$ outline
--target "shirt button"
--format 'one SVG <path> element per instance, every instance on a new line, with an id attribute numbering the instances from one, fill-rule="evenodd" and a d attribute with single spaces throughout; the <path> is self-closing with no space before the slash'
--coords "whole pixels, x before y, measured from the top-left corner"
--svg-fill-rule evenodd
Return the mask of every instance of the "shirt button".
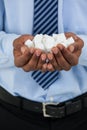
<path id="1" fill-rule="evenodd" d="M 50 100 L 52 103 L 54 99 L 51 95 Z"/>

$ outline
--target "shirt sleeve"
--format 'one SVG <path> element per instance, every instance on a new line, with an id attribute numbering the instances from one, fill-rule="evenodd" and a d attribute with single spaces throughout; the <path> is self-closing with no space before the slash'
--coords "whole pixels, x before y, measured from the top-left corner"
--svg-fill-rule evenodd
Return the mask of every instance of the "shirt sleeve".
<path id="1" fill-rule="evenodd" d="M 17 34 L 8 34 L 2 31 L 0 31 L 0 68 L 9 67 L 14 66 L 14 62 L 13 49 L 13 43 L 14 39 L 15 39 L 20 36 L 16 35 Z"/>
<path id="2" fill-rule="evenodd" d="M 18 36 L 19 38 L 19 35 L 13 34 L 9 34 L 3 31 L 4 29 L 4 11 L 3 0 L 0 0 L 0 68 L 8 67 L 13 66 L 14 66 L 14 62 L 13 49 L 13 44 L 14 38 L 15 40 Z"/>
<path id="3" fill-rule="evenodd" d="M 87 35 L 78 35 L 84 42 L 84 47 L 82 48 L 82 52 L 79 59 L 79 64 L 87 67 Z"/>

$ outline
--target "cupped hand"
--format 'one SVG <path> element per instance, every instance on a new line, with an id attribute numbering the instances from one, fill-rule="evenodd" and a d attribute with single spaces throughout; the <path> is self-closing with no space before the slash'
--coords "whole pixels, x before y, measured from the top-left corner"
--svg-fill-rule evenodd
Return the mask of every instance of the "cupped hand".
<path id="1" fill-rule="evenodd" d="M 20 67 L 25 71 L 27 72 L 28 71 L 39 70 L 46 71 L 46 67 L 45 69 L 44 66 L 46 59 L 46 55 L 42 50 L 33 48 L 29 48 L 24 44 L 26 40 L 31 39 L 29 40 L 33 40 L 33 36 L 29 35 L 24 35 L 14 40 L 13 44 L 14 48 L 13 53 L 14 51 L 14 60 L 15 66 Z"/>
<path id="2" fill-rule="evenodd" d="M 71 67 L 77 65 L 78 63 L 79 58 L 81 54 L 83 46 L 84 46 L 84 44 L 83 40 L 73 33 L 65 33 L 65 34 L 67 38 L 72 37 L 73 37 L 74 41 L 75 41 L 74 43 L 70 45 L 66 48 L 61 44 L 59 44 L 55 47 L 52 48 L 52 53 L 48 54 L 48 58 L 51 65 L 52 65 L 52 69 L 57 70 L 66 70 L 66 71 L 71 69 Z"/>

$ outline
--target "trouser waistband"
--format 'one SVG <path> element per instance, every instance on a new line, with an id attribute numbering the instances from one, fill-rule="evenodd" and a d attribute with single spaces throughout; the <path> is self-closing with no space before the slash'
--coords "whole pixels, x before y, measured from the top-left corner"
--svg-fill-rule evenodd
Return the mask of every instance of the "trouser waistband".
<path id="1" fill-rule="evenodd" d="M 41 113 L 43 113 L 43 116 L 46 117 L 61 118 L 77 112 L 82 110 L 83 109 L 87 107 L 87 93 L 85 93 L 73 99 L 60 103 L 44 103 L 28 100 L 26 99 L 21 97 L 17 97 L 12 95 L 5 90 L 1 87 L 0 88 L 0 100 L 1 100 L 6 103 L 10 104 L 10 105 L 18 107 L 20 109 L 22 109 L 36 112 Z"/>

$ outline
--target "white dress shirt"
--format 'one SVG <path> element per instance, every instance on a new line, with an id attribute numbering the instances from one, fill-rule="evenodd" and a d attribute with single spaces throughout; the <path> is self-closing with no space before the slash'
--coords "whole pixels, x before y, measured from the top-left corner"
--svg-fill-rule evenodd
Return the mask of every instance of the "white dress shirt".
<path id="1" fill-rule="evenodd" d="M 78 65 L 74 66 L 68 71 L 60 71 L 59 75 L 59 79 L 54 83 L 47 89 L 45 90 L 32 79 L 31 74 L 33 72 L 24 72 L 21 68 L 17 68 L 14 64 L 13 47 L 13 40 L 23 34 L 32 34 L 33 26 L 33 10 L 34 1 L 32 0 L 0 0 L 0 85 L 10 93 L 15 96 L 21 96 L 28 99 L 41 102 L 61 102 L 66 100 L 71 99 L 83 93 L 87 92 L 87 1 L 85 0 L 58 0 L 59 4 L 58 5 L 58 31 L 59 33 L 66 32 L 73 32 L 75 33 L 84 40 L 84 45 L 81 56 L 80 56 Z"/>

